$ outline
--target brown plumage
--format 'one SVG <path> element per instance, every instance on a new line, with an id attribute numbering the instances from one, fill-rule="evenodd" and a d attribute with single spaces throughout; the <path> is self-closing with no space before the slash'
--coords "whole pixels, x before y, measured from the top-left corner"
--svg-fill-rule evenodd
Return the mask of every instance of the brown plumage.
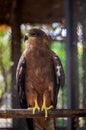
<path id="1" fill-rule="evenodd" d="M 52 108 L 55 108 L 57 103 L 57 97 L 60 85 L 62 88 L 64 84 L 64 73 L 62 65 L 59 58 L 55 55 L 55 53 L 50 50 L 48 46 L 48 41 L 49 43 L 48 37 L 42 30 L 36 29 L 32 29 L 25 35 L 24 39 L 26 44 L 26 48 L 21 57 L 19 61 L 16 74 L 16 78 L 18 90 L 20 101 L 21 107 L 24 108 L 32 107 L 33 109 L 33 115 L 37 109 L 45 112 L 45 116 L 46 120 L 44 118 L 42 119 L 34 119 L 33 122 L 34 130 L 51 130 L 49 129 L 55 130 L 55 120 L 53 119 L 48 119 L 48 110 Z M 31 122 L 29 125 L 29 129 L 33 130 L 32 129 L 32 126 L 30 126 Z M 30 118 L 29 121 L 32 121 Z"/>

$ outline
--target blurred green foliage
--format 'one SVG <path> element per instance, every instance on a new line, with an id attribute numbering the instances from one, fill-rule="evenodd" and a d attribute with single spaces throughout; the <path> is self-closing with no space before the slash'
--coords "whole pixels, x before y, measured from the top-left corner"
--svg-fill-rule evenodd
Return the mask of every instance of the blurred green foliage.
<path id="1" fill-rule="evenodd" d="M 0 99 L 4 98 L 2 97 L 5 96 L 5 91 L 6 93 L 9 89 L 10 91 L 11 85 L 11 75 L 10 71 L 11 63 L 11 48 L 10 50 L 11 46 L 11 41 L 9 39 L 9 31 L 8 30 L 6 31 L 7 30 L 4 30 L 0 31 Z"/>
<path id="2" fill-rule="evenodd" d="M 2 58 L 2 61 L 3 65 L 7 68 L 5 69 L 9 69 L 10 65 L 10 61 L 9 63 L 10 59 L 10 51 L 11 53 L 10 48 L 10 43 L 8 33 L 7 35 L 8 31 L 7 33 L 4 31 L 2 32 L 0 32 L 0 58 Z"/>

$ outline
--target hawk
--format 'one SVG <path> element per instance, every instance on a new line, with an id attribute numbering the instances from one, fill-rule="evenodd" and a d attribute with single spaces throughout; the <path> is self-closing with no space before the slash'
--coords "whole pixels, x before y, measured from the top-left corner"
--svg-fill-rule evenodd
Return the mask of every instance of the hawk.
<path id="1" fill-rule="evenodd" d="M 19 98 L 21 107 L 23 108 L 27 108 L 31 107 L 33 109 L 33 113 L 34 115 L 36 111 L 44 111 L 45 115 L 45 118 L 35 119 L 28 119 L 29 121 L 28 125 L 30 130 L 34 129 L 35 130 L 51 130 L 49 129 L 55 130 L 55 120 L 53 119 L 48 119 L 48 111 L 53 108 L 56 108 L 57 100 L 57 98 L 60 86 L 63 87 L 64 85 L 64 73 L 63 68 L 61 62 L 59 58 L 55 53 L 51 51 L 48 45 L 49 45 L 49 39 L 48 37 L 42 30 L 34 28 L 29 30 L 28 33 L 25 34 L 24 39 L 26 45 L 26 49 L 25 50 L 20 58 L 17 68 L 16 75 L 16 81 L 18 89 Z M 33 124 L 32 126 L 32 122 L 33 120 Z M 45 119 L 46 117 L 46 121 Z"/>

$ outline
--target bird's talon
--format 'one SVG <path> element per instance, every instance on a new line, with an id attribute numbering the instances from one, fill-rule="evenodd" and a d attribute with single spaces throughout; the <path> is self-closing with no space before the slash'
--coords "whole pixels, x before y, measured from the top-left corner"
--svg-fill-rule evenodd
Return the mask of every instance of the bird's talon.
<path id="1" fill-rule="evenodd" d="M 38 107 L 34 107 L 33 110 L 33 114 L 35 114 L 36 110 L 40 111 L 40 108 Z"/>
<path id="2" fill-rule="evenodd" d="M 42 106 L 41 111 L 43 111 L 44 109 L 45 113 L 45 118 L 49 117 L 48 116 L 48 110 L 52 109 L 54 107 L 52 105 L 48 107 L 44 106 Z"/>
<path id="3" fill-rule="evenodd" d="M 37 100 L 35 100 L 35 106 L 33 108 L 33 114 L 35 114 L 36 110 L 40 111 L 40 108 L 38 104 Z"/>

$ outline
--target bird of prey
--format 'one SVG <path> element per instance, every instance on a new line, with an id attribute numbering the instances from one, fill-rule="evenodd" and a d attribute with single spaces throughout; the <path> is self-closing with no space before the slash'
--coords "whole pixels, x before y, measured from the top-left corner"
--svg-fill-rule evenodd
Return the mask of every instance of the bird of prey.
<path id="1" fill-rule="evenodd" d="M 36 111 L 44 111 L 45 115 L 45 118 L 35 119 L 31 120 L 30 118 L 29 121 L 29 125 L 28 125 L 30 130 L 50 130 L 55 130 L 55 120 L 53 119 L 49 119 L 48 116 L 48 111 L 53 108 L 56 108 L 57 100 L 57 98 L 60 86 L 63 87 L 64 85 L 64 73 L 62 65 L 60 60 L 58 56 L 56 56 L 56 54 L 50 50 L 49 45 L 49 39 L 47 35 L 43 31 L 39 29 L 34 28 L 27 31 L 29 32 L 25 34 L 24 39 L 26 45 L 26 49 L 25 50 L 20 58 L 17 69 L 16 74 L 16 79 L 18 90 L 19 98 L 21 107 L 23 108 L 27 108 L 31 107 L 33 109 L 33 113 L 34 115 Z M 33 122 L 33 127 L 32 129 L 31 122 L 32 120 Z M 45 119 L 46 117 L 46 121 Z"/>

